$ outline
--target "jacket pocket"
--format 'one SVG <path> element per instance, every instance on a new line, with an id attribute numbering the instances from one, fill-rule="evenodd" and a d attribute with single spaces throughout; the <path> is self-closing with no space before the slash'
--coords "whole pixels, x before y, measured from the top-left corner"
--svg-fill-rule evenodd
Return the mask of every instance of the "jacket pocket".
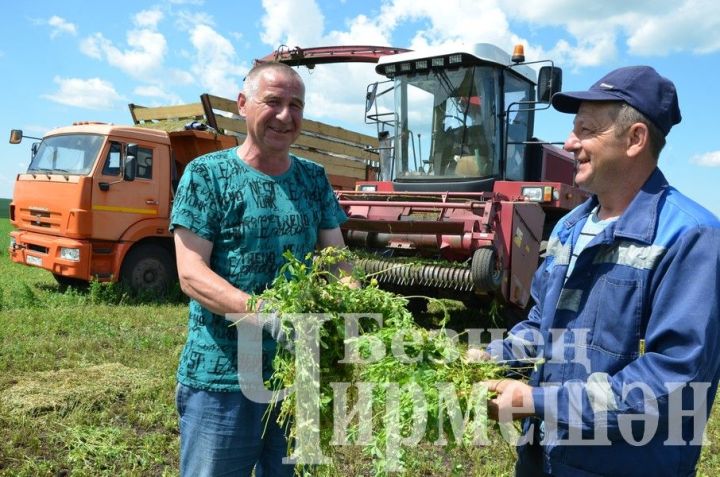
<path id="1" fill-rule="evenodd" d="M 595 288 L 591 294 L 590 300 L 595 301 L 596 312 L 593 327 L 591 344 L 593 348 L 601 350 L 618 358 L 633 359 L 638 356 L 642 302 L 642 282 L 638 280 L 616 278 L 605 275 L 600 277 Z"/>

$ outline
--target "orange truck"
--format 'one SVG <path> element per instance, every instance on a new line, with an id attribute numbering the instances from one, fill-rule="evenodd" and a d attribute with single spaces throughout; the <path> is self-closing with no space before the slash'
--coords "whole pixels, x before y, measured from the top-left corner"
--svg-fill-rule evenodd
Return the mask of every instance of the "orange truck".
<path id="1" fill-rule="evenodd" d="M 168 227 L 175 187 L 186 165 L 197 156 L 240 144 L 245 134 L 245 123 L 237 114 L 236 102 L 204 93 L 199 103 L 152 108 L 130 105 L 134 126 L 84 122 L 51 130 L 37 143 L 32 145 L 32 159 L 26 172 L 18 174 L 9 213 L 14 230 L 10 234 L 10 257 L 14 262 L 49 270 L 61 286 L 85 284 L 91 280 L 122 282 L 134 290 L 160 293 L 176 281 L 173 241 Z M 324 165 L 331 182 L 336 189 L 352 189 L 357 180 L 373 179 L 377 167 L 377 139 L 333 126 L 308 120 L 292 152 Z M 17 145 L 24 137 L 21 130 L 12 130 L 10 142 Z"/>

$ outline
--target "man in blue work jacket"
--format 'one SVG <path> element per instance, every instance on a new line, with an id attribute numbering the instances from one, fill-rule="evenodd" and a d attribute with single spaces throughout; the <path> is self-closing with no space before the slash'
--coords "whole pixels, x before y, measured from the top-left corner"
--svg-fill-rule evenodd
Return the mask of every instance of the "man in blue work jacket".
<path id="1" fill-rule="evenodd" d="M 520 365 L 535 364 L 527 384 L 510 378 L 486 383 L 495 396 L 488 404 L 490 417 L 503 421 L 524 418 L 515 475 L 597 476 L 692 476 L 702 448 L 703 432 L 716 393 L 720 367 L 720 223 L 715 216 L 670 186 L 656 164 L 669 130 L 681 120 L 675 85 L 648 66 L 614 69 L 586 91 L 557 93 L 551 103 L 558 111 L 576 114 L 572 130 L 563 147 L 577 159 L 576 183 L 594 195 L 558 222 L 550 238 L 546 259 L 535 275 L 531 293 L 535 302 L 527 320 L 514 327 L 505 340 L 490 343 L 487 357 Z"/>

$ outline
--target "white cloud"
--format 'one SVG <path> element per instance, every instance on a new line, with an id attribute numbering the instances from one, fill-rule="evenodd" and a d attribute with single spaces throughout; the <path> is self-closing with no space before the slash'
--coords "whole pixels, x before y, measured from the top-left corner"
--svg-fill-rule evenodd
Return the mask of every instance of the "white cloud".
<path id="1" fill-rule="evenodd" d="M 80 45 L 81 52 L 95 59 L 105 59 L 110 65 L 118 68 L 131 77 L 147 80 L 157 74 L 161 69 L 167 49 L 167 43 L 164 36 L 160 33 L 149 29 L 139 29 L 127 31 L 127 43 L 129 48 L 122 50 L 116 47 L 113 42 L 107 39 L 100 33 L 96 33 L 92 36 L 84 39 Z"/>
<path id="2" fill-rule="evenodd" d="M 239 81 L 249 68 L 239 64 L 235 49 L 230 41 L 218 33 L 208 25 L 198 25 L 190 33 L 190 40 L 196 50 L 195 61 L 191 69 L 201 84 L 208 92 L 227 97 L 235 97 L 240 89 Z"/>
<path id="3" fill-rule="evenodd" d="M 123 99 L 115 90 L 112 84 L 99 78 L 84 79 L 55 77 L 53 81 L 60 87 L 55 93 L 41 96 L 45 98 L 61 104 L 90 109 L 112 109 L 116 102 Z"/>
<path id="4" fill-rule="evenodd" d="M 58 16 L 52 16 L 47 22 L 48 25 L 52 27 L 51 31 L 50 36 L 53 39 L 62 34 L 65 33 L 75 36 L 77 33 L 77 28 L 75 24 L 71 23 L 64 19 Z"/>
<path id="5" fill-rule="evenodd" d="M 320 45 L 324 28 L 324 16 L 315 0 L 263 0 L 262 5 L 266 12 L 260 21 L 264 29 L 261 35 L 262 42 L 276 49 L 280 44 L 285 44 L 291 47 L 299 46 L 304 47 Z"/>
<path id="6" fill-rule="evenodd" d="M 343 45 L 354 44 L 381 45 L 390 45 L 390 31 L 383 28 L 379 22 L 369 18 L 364 15 L 360 15 L 352 19 L 348 24 L 348 29 L 345 31 L 334 30 L 327 34 L 323 40 L 323 44 L 339 44 Z"/>
<path id="7" fill-rule="evenodd" d="M 214 26 L 215 24 L 213 17 L 205 12 L 199 12 L 179 11 L 175 16 L 175 23 L 180 30 L 187 31 L 191 31 L 195 26 L 202 25 Z"/>
<path id="8" fill-rule="evenodd" d="M 128 48 L 120 49 L 110 40 L 104 37 L 102 33 L 97 33 L 82 40 L 80 44 L 80 49 L 82 53 L 93 58 L 107 61 L 110 65 L 118 68 L 131 77 L 141 80 L 154 82 L 160 77 L 165 56 L 167 52 L 167 42 L 165 36 L 156 30 L 163 17 L 163 13 L 157 9 L 141 11 L 134 15 L 133 22 L 136 28 L 127 31 L 126 38 Z"/>
<path id="9" fill-rule="evenodd" d="M 440 9 L 436 0 L 395 0 L 383 6 L 379 19 L 382 29 L 394 29 L 402 23 L 411 21 L 426 24 L 425 28 L 420 27 L 410 42 L 409 48 L 452 44 L 486 42 L 492 43 L 506 49 L 512 49 L 513 39 L 509 31 L 506 15 L 497 5 L 495 1 L 456 0 L 444 2 Z"/>
<path id="10" fill-rule="evenodd" d="M 616 57 L 616 45 L 624 41 L 630 54 L 647 56 L 662 55 L 683 51 L 704 54 L 720 51 L 720 39 L 716 33 L 720 28 L 720 4 L 713 0 L 639 0 L 630 2 L 626 0 L 610 0 L 603 2 L 583 2 L 581 6 L 577 0 L 528 0 L 521 2 L 509 0 L 497 0 L 510 19 L 525 22 L 534 28 L 549 26 L 564 28 L 574 39 L 574 44 L 562 39 L 551 51 L 558 52 L 569 49 L 563 58 L 572 62 L 569 66 L 599 65 Z"/>
<path id="11" fill-rule="evenodd" d="M 196 83 L 196 77 L 188 71 L 177 68 L 169 68 L 164 64 L 169 50 L 165 35 L 158 30 L 166 14 L 158 8 L 140 11 L 133 16 L 133 28 L 126 31 L 126 45 L 116 44 L 101 33 L 96 33 L 80 41 L 80 52 L 92 58 L 106 62 L 141 83 L 135 90 L 135 94 L 152 97 L 166 103 L 181 103 L 178 95 L 171 92 L 172 88 Z M 211 17 L 203 13 L 192 15 L 182 12 L 176 15 L 176 27 L 186 21 L 188 26 L 194 20 L 194 29 L 207 28 L 203 22 L 212 22 Z M 198 77 L 208 74 L 213 80 L 224 73 L 213 70 L 209 73 L 202 68 L 196 68 L 195 73 Z M 201 51 L 197 55 L 206 55 L 198 63 L 206 60 L 207 54 Z M 175 53 L 183 57 L 183 50 L 178 49 Z M 219 68 L 223 65 L 216 61 L 213 65 Z M 207 48 L 204 43 L 200 48 Z M 192 58 L 196 55 L 185 55 Z"/>
<path id="12" fill-rule="evenodd" d="M 382 0 L 379 11 L 372 15 L 359 15 L 333 24 L 333 30 L 325 30 L 325 19 L 317 0 L 263 0 L 264 15 L 261 21 L 261 39 L 273 49 L 280 45 L 310 47 L 323 45 L 382 44 L 420 49 L 425 47 L 464 43 L 488 42 L 510 51 L 515 44 L 523 43 L 528 61 L 552 58 L 556 64 L 570 71 L 588 67 L 609 64 L 626 55 L 650 55 L 686 51 L 700 54 L 720 51 L 720 3 L 709 0 L 609 0 L 605 2 L 589 2 L 577 0 L 526 0 L 522 3 L 511 0 L 449 0 L 439 3 L 435 0 Z M 349 106 L 359 104 L 367 83 L 379 79 L 368 65 L 335 65 L 332 74 L 325 71 L 329 66 L 318 67 L 310 74 L 304 73 L 308 94 L 306 112 L 308 116 L 348 121 L 357 124 L 362 114 Z M 538 30 L 552 27 L 553 39 L 541 45 L 536 39 L 549 37 Z M 519 27 L 528 34 L 518 35 Z"/>
<path id="13" fill-rule="evenodd" d="M 676 52 L 689 51 L 699 54 L 706 54 L 720 51 L 720 37 L 716 34 L 720 29 L 720 7 L 717 2 L 704 0 L 689 0 L 670 11 L 644 22 L 630 34 L 627 44 L 631 52 L 640 55 L 664 55 Z"/>
<path id="14" fill-rule="evenodd" d="M 92 36 L 82 39 L 79 46 L 81 53 L 94 59 L 101 60 L 103 55 L 103 48 L 112 47 L 112 43 L 103 37 L 101 33 L 97 33 Z"/>
<path id="15" fill-rule="evenodd" d="M 615 32 L 612 30 L 600 30 L 582 35 L 578 33 L 577 38 L 579 38 L 574 45 L 563 39 L 559 40 L 551 49 L 534 58 L 552 58 L 556 64 L 575 69 L 586 67 L 596 66 L 611 62 L 618 54 L 615 42 Z M 582 30 L 583 26 L 573 25 L 573 32 L 577 28 L 578 32 Z"/>
<path id="16" fill-rule="evenodd" d="M 714 151 L 701 154 L 696 156 L 691 159 L 691 162 L 697 165 L 705 167 L 720 167 L 720 151 Z"/>
<path id="17" fill-rule="evenodd" d="M 603 2 L 587 2 L 576 0 L 526 0 L 522 2 L 511 0 L 497 0 L 503 10 L 513 17 L 525 20 L 538 25 L 562 25 L 575 22 L 583 22 L 589 19 L 596 21 L 602 21 L 634 12 L 644 12 L 646 18 L 650 18 L 653 12 L 670 10 L 677 5 L 677 0 L 635 0 L 631 2 L 624 0 L 607 0 Z"/>
<path id="18" fill-rule="evenodd" d="M 281 44 L 291 46 L 311 47 L 323 45 L 374 44 L 418 48 L 453 43 L 491 42 L 508 49 L 518 42 L 518 37 L 509 32 L 506 17 L 493 1 L 456 0 L 444 2 L 441 9 L 435 0 L 396 0 L 383 3 L 376 17 L 361 15 L 346 20 L 344 27 L 324 32 L 324 18 L 315 1 L 262 0 L 266 13 L 261 23 L 265 29 L 261 35 L 262 40 L 274 48 Z M 369 64 L 345 64 L 317 66 L 310 74 L 304 69 L 299 69 L 307 85 L 306 117 L 354 124 L 363 123 L 364 106 L 364 94 L 368 84 L 381 79 Z M 410 38 L 399 43 L 393 38 L 399 34 L 400 27 L 408 23 L 420 26 Z M 309 20 L 303 23 L 296 20 L 301 17 Z"/>
<path id="19" fill-rule="evenodd" d="M 144 10 L 137 13 L 134 18 L 134 23 L 139 27 L 143 28 L 156 29 L 159 22 L 163 19 L 163 12 L 157 9 L 152 10 Z"/>
<path id="20" fill-rule="evenodd" d="M 195 83 L 196 79 L 192 74 L 187 71 L 173 68 L 168 70 L 164 73 L 163 78 L 167 84 L 180 85 L 189 85 Z"/>

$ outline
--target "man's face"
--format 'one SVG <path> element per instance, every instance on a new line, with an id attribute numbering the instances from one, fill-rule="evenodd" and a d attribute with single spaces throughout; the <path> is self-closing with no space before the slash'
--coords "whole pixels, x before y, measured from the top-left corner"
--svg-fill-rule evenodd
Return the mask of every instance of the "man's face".
<path id="1" fill-rule="evenodd" d="M 574 121 L 574 127 L 564 145 L 564 149 L 574 154 L 577 164 L 576 183 L 585 190 L 597 194 L 601 194 L 610 192 L 617 187 L 628 165 L 626 156 L 627 146 L 625 136 L 617 137 L 611 113 L 613 105 L 609 103 L 591 102 L 582 102 Z"/>
<path id="2" fill-rule="evenodd" d="M 296 140 L 300 133 L 304 106 L 304 87 L 300 81 L 293 76 L 277 70 L 270 69 L 262 72 L 257 80 L 257 90 L 249 99 L 241 92 L 238 102 L 240 113 L 245 116 L 248 138 L 255 147 L 266 153 L 282 153 L 287 154 L 292 143 Z"/>

